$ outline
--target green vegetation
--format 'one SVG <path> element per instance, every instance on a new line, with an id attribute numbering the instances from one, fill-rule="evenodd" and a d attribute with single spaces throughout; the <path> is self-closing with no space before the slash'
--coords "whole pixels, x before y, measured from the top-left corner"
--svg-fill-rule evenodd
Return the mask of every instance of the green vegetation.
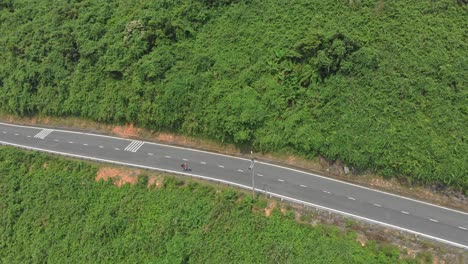
<path id="1" fill-rule="evenodd" d="M 226 0 L 222 1 L 202 0 L 171 1 L 161 0 L 93 0 L 71 1 L 41 1 L 0 1 L 0 111 L 20 115 L 76 116 L 104 122 L 119 123 L 129 122 L 151 129 L 170 131 L 253 147 L 258 151 L 289 151 L 310 158 L 322 155 L 332 160 L 339 159 L 359 169 L 369 169 L 386 176 L 402 176 L 419 183 L 439 183 L 468 191 L 468 133 L 467 66 L 468 50 L 466 36 L 468 26 L 466 1 L 445 0 L 395 1 L 376 0 L 336 1 L 302 0 L 285 1 L 281 0 Z"/>
<path id="2" fill-rule="evenodd" d="M 363 248 L 356 240 L 354 232 L 344 232 L 332 227 L 301 225 L 275 209 L 269 218 L 260 213 L 252 213 L 254 203 L 250 196 L 245 196 L 231 189 L 218 192 L 213 188 L 195 183 L 186 184 L 171 177 L 166 178 L 162 187 L 149 189 L 141 182 L 133 186 L 125 185 L 119 189 L 110 182 L 95 182 L 97 167 L 81 161 L 72 161 L 39 153 L 28 152 L 0 146 L 0 263 L 7 263 L 231 263 L 400 263 L 413 260 L 400 260 L 398 248 L 370 241 Z"/>

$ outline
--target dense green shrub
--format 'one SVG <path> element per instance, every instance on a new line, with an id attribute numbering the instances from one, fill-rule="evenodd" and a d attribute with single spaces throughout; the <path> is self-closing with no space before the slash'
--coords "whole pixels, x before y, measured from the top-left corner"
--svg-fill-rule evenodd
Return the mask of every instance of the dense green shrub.
<path id="1" fill-rule="evenodd" d="M 133 186 L 125 185 L 120 188 L 114 186 L 111 182 L 95 181 L 97 167 L 87 163 L 4 147 L 0 147 L 0 263 L 215 263 L 401 263 L 397 247 L 383 246 L 369 240 L 369 246 L 362 247 L 356 240 L 356 235 L 351 232 L 343 232 L 331 227 L 301 225 L 278 211 L 268 218 L 252 211 L 253 199 L 231 190 L 216 192 L 212 188 L 197 184 L 182 185 L 172 178 L 167 178 L 163 187 L 148 190 L 141 182 Z"/>
<path id="2" fill-rule="evenodd" d="M 375 170 L 386 176 L 404 175 L 422 183 L 440 183 L 468 190 L 467 97 L 467 78 L 466 5 L 453 0 L 429 1 L 379 1 L 375 0 L 341 1 L 296 0 L 287 2 L 278 0 L 254 1 L 229 0 L 221 1 L 200 0 L 178 1 L 102 1 L 93 0 L 48 2 L 17 0 L 0 3 L 0 111 L 20 115 L 78 116 L 98 121 L 120 123 L 130 122 L 151 129 L 166 130 L 250 146 L 259 151 L 279 151 L 290 150 L 307 157 L 322 155 L 330 159 L 339 159 L 358 168 Z"/>

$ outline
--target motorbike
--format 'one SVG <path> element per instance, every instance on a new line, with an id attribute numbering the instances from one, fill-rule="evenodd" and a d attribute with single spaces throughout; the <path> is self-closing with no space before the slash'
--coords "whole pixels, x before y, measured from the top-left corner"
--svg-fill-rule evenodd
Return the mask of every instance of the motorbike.
<path id="1" fill-rule="evenodd" d="M 186 171 L 191 171 L 191 169 L 188 165 L 187 163 L 184 163 L 180 165 L 183 170 Z"/>

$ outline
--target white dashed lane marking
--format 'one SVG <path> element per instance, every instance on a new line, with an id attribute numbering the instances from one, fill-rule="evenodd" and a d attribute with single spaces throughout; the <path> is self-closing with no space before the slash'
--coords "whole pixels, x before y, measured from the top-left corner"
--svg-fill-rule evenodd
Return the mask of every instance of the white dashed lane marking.
<path id="1" fill-rule="evenodd" d="M 183 161 L 188 161 L 188 159 L 183 158 Z"/>
<path id="2" fill-rule="evenodd" d="M 1 133 L 5 134 L 8 133 L 4 131 Z"/>
<path id="3" fill-rule="evenodd" d="M 257 174 L 257 176 L 262 177 L 265 175 L 259 174 Z"/>
<path id="4" fill-rule="evenodd" d="M 99 148 L 105 148 L 103 146 L 99 146 Z"/>
<path id="5" fill-rule="evenodd" d="M 60 141 L 58 139 L 54 139 L 55 143 L 56 142 Z"/>
<path id="6" fill-rule="evenodd" d="M 468 228 L 463 227 L 459 226 L 458 228 L 464 230 L 468 230 Z"/>
<path id="7" fill-rule="evenodd" d="M 223 168 L 225 167 L 222 165 L 218 165 L 218 167 Z"/>
<path id="8" fill-rule="evenodd" d="M 308 186 L 304 185 L 300 185 L 300 187 L 306 188 Z"/>
<path id="9" fill-rule="evenodd" d="M 401 211 L 401 213 L 409 215 L 409 212 L 403 211 Z"/>
<path id="10" fill-rule="evenodd" d="M 351 197 L 346 197 L 351 200 L 357 200 L 355 198 Z"/>
<path id="11" fill-rule="evenodd" d="M 75 142 L 70 141 L 67 143 L 73 144 Z"/>
<path id="12" fill-rule="evenodd" d="M 278 179 L 278 181 L 283 182 L 285 181 L 282 179 Z"/>
<path id="13" fill-rule="evenodd" d="M 27 137 L 30 138 L 32 137 L 28 135 Z"/>
<path id="14" fill-rule="evenodd" d="M 88 146 L 88 144 L 86 143 L 84 143 L 83 146 Z"/>
<path id="15" fill-rule="evenodd" d="M 202 164 L 206 164 L 206 162 L 199 162 Z"/>
<path id="16" fill-rule="evenodd" d="M 330 192 L 325 190 L 322 191 L 325 193 L 330 194 Z"/>
<path id="17" fill-rule="evenodd" d="M 151 153 L 147 153 L 148 155 L 153 156 L 155 154 Z"/>
<path id="18" fill-rule="evenodd" d="M 236 171 L 241 172 L 245 172 L 243 170 L 239 169 Z"/>
<path id="19" fill-rule="evenodd" d="M 438 223 L 439 221 L 435 219 L 428 219 L 433 222 Z"/>
<path id="20" fill-rule="evenodd" d="M 55 130 L 51 129 L 44 129 L 42 130 L 33 137 L 35 138 L 44 139 L 46 137 Z"/>
<path id="21" fill-rule="evenodd" d="M 381 205 L 379 204 L 373 204 L 374 206 L 381 207 Z"/>
<path id="22" fill-rule="evenodd" d="M 165 156 L 165 158 L 171 158 L 171 156 Z"/>
<path id="23" fill-rule="evenodd" d="M 116 150 L 121 150 L 118 148 L 113 148 Z"/>
<path id="24" fill-rule="evenodd" d="M 17 136 L 20 135 L 16 133 L 13 135 Z"/>
<path id="25" fill-rule="evenodd" d="M 125 148 L 125 151 L 133 152 L 137 152 L 140 147 L 145 143 L 141 141 L 135 141 L 137 140 L 133 141 Z"/>

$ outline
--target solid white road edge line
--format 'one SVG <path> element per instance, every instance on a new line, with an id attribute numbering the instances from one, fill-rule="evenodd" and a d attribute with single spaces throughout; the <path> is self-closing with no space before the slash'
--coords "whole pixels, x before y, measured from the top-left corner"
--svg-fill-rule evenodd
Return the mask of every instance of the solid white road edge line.
<path id="1" fill-rule="evenodd" d="M 447 210 L 466 215 L 468 215 L 468 212 L 465 212 L 438 205 L 433 204 L 415 199 L 391 193 L 362 186 L 346 182 L 312 173 L 307 172 L 278 165 L 264 162 L 260 161 L 256 161 L 256 163 L 280 168 L 292 171 L 309 175 L 327 180 L 333 181 L 368 190 L 389 195 L 431 206 Z M 144 141 L 146 144 L 150 144 L 160 146 L 178 149 L 182 149 L 196 152 L 232 158 L 241 160 L 250 161 L 250 159 L 216 153 L 200 150 L 168 145 L 157 143 L 152 142 Z M 121 140 L 132 141 L 132 139 L 127 139 L 111 136 L 96 134 L 72 131 L 57 129 L 52 130 L 59 132 L 77 134 L 109 138 Z M 33 129 L 46 129 L 44 128 L 29 126 L 19 125 L 0 122 L 0 125 L 4 125 L 9 126 L 26 128 Z"/>
<path id="2" fill-rule="evenodd" d="M 236 186 L 245 189 L 252 190 L 252 187 L 228 181 L 185 172 L 176 171 L 141 165 L 104 159 L 79 155 L 56 151 L 32 147 L 1 141 L 0 144 L 13 146 L 26 149 L 46 152 L 66 156 L 83 159 L 98 161 L 115 164 L 136 167 L 140 168 L 160 171 L 169 173 L 178 174 L 224 183 L 228 185 Z M 328 211 L 365 221 L 385 226 L 403 231 L 424 237 L 444 243 L 465 249 L 468 249 L 468 245 L 465 245 L 415 231 L 379 221 L 348 213 L 334 209 L 319 205 L 293 198 L 270 192 L 266 194 L 279 198 L 293 202 Z M 255 189 L 257 192 L 266 193 L 264 190 Z"/>

